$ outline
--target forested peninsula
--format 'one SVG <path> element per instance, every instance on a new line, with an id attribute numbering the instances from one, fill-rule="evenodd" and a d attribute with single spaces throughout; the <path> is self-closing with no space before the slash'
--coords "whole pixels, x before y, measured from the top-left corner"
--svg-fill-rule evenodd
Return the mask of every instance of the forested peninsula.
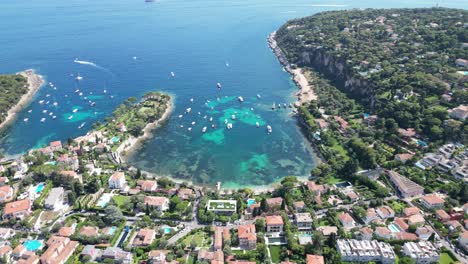
<path id="1" fill-rule="evenodd" d="M 399 128 L 413 128 L 419 133 L 433 140 L 451 139 L 466 142 L 466 133 L 468 127 L 463 119 L 449 120 L 449 114 L 458 107 L 465 109 L 468 101 L 468 11 L 464 10 L 440 8 L 428 9 L 374 9 L 324 12 L 308 17 L 292 20 L 281 27 L 276 34 L 276 41 L 292 67 L 309 67 L 322 74 L 348 96 L 356 100 L 365 107 L 366 111 L 386 119 L 390 123 L 395 122 Z"/>

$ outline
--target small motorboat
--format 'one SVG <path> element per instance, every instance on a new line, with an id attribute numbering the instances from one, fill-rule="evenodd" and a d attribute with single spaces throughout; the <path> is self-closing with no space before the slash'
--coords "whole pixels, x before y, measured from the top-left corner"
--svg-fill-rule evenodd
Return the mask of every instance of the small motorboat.
<path id="1" fill-rule="evenodd" d="M 192 129 L 192 127 L 190 127 L 189 126 L 188 131 L 191 131 Z"/>
<path id="2" fill-rule="evenodd" d="M 80 129 L 84 127 L 86 123 L 85 122 L 81 124 L 79 124 L 81 125 L 77 128 Z"/>
<path id="3" fill-rule="evenodd" d="M 207 127 L 203 127 L 202 129 L 202 133 L 205 133 L 207 129 Z"/>
<path id="4" fill-rule="evenodd" d="M 73 115 L 70 115 L 68 118 L 68 120 L 71 120 L 73 117 Z"/>
<path id="5" fill-rule="evenodd" d="M 233 114 L 231 117 L 232 120 L 235 120 L 236 118 L 235 114 L 234 116 Z"/>
<path id="6" fill-rule="evenodd" d="M 220 89 L 222 88 L 221 82 L 220 84 L 218 81 L 217 86 L 217 88 Z"/>
<path id="7" fill-rule="evenodd" d="M 256 122 L 255 124 L 257 128 L 260 126 L 259 122 Z"/>
<path id="8" fill-rule="evenodd" d="M 267 125 L 267 130 L 268 134 L 271 134 L 272 132 L 272 127 L 269 125 Z"/>
<path id="9" fill-rule="evenodd" d="M 54 115 L 53 117 L 52 115 L 52 119 L 56 119 L 58 117 Z"/>
<path id="10" fill-rule="evenodd" d="M 272 108 L 274 111 L 276 109 L 276 105 L 277 104 L 273 103 Z"/>
<path id="11" fill-rule="evenodd" d="M 195 125 L 197 123 L 194 121 L 190 124 Z"/>
<path id="12" fill-rule="evenodd" d="M 175 73 L 174 72 L 170 72 L 171 76 L 174 77 L 175 77 Z"/>
<path id="13" fill-rule="evenodd" d="M 79 75 L 79 72 L 75 78 L 78 82 L 79 81 L 83 79 L 83 77 Z"/>
<path id="14" fill-rule="evenodd" d="M 76 108 L 75 109 L 74 108 L 72 112 L 75 113 L 79 110 Z"/>
<path id="15" fill-rule="evenodd" d="M 228 123 L 227 125 L 227 129 L 232 129 L 233 126 L 232 123 Z"/>
<path id="16" fill-rule="evenodd" d="M 27 111 L 29 112 L 27 113 L 32 113 L 32 109 Z"/>
<path id="17" fill-rule="evenodd" d="M 39 103 L 39 104 L 43 104 L 44 102 L 44 100 L 40 100 Z"/>
<path id="18" fill-rule="evenodd" d="M 238 99 L 240 102 L 244 102 L 244 100 L 242 96 L 239 96 Z"/>
<path id="19" fill-rule="evenodd" d="M 28 118 L 24 118 L 23 120 L 24 122 L 28 122 L 30 120 Z"/>
<path id="20" fill-rule="evenodd" d="M 226 118 L 224 121 L 224 124 L 227 124 L 228 122 L 228 120 Z"/>
<path id="21" fill-rule="evenodd" d="M 47 113 L 47 110 L 43 110 L 42 113 L 45 113 L 43 114 Z"/>
<path id="22" fill-rule="evenodd" d="M 190 113 L 192 109 L 191 108 L 187 108 L 186 111 L 186 113 Z"/>
<path id="23" fill-rule="evenodd" d="M 191 97 L 190 102 L 192 102 L 193 104 L 194 100 L 193 97 L 192 99 Z"/>
<path id="24" fill-rule="evenodd" d="M 261 96 L 262 95 L 258 94 L 256 95 L 259 100 L 261 97 Z"/>
<path id="25" fill-rule="evenodd" d="M 177 116 L 180 118 L 181 118 L 184 116 L 182 115 Z"/>
<path id="26" fill-rule="evenodd" d="M 45 122 L 46 118 L 41 118 L 40 122 L 43 122 L 41 123 Z"/>

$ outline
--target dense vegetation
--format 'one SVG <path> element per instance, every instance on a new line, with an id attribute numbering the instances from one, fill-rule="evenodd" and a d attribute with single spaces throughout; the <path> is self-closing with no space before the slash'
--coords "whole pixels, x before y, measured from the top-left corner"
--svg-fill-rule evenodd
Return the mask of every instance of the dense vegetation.
<path id="1" fill-rule="evenodd" d="M 466 122 L 451 120 L 449 125 L 442 126 L 448 118 L 447 110 L 468 102 L 468 66 L 456 65 L 456 59 L 468 59 L 468 32 L 467 27 L 468 11 L 454 9 L 433 8 L 429 9 L 389 9 L 385 10 L 375 9 L 325 12 L 309 17 L 293 20 L 287 23 L 278 30 L 276 40 L 290 62 L 302 66 L 310 66 L 323 73 L 349 96 L 364 104 L 367 110 L 381 117 L 394 120 L 400 128 L 415 128 L 417 132 L 434 140 L 444 139 L 467 140 L 463 131 L 468 130 Z"/>
<path id="2" fill-rule="evenodd" d="M 20 75 L 10 74 L 12 75 L 0 75 L 0 123 L 2 123 L 5 119 L 9 110 L 18 103 L 21 97 L 28 91 L 27 80 L 26 78 Z"/>

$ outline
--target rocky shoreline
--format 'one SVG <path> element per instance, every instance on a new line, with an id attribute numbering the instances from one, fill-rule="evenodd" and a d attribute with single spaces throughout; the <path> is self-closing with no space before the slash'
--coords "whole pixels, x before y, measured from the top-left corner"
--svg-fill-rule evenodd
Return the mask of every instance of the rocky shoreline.
<path id="1" fill-rule="evenodd" d="M 292 78 L 299 90 L 293 94 L 297 97 L 296 107 L 305 103 L 309 102 L 313 100 L 317 100 L 317 96 L 314 92 L 313 87 L 309 82 L 306 76 L 307 73 L 301 68 L 295 67 L 291 64 L 289 62 L 286 56 L 278 45 L 275 38 L 276 36 L 276 30 L 269 35 L 268 40 L 269 45 L 273 52 L 276 56 L 281 64 L 282 64 L 285 71 L 291 74 Z"/>
<path id="2" fill-rule="evenodd" d="M 174 108 L 172 101 L 172 97 L 166 106 L 166 109 L 163 115 L 157 120 L 151 123 L 148 123 L 143 129 L 143 135 L 136 137 L 131 136 L 121 144 L 115 153 L 121 163 L 127 163 L 129 158 L 141 145 L 145 140 L 152 138 L 153 134 L 153 130 L 159 127 L 161 123 L 168 119 Z"/>
<path id="3" fill-rule="evenodd" d="M 28 92 L 23 95 L 15 106 L 14 106 L 8 111 L 6 119 L 0 124 L 0 130 L 3 130 L 16 120 L 17 114 L 30 104 L 35 95 L 39 90 L 42 85 L 44 84 L 44 80 L 42 76 L 35 73 L 35 70 L 29 69 L 24 71 L 16 73 L 23 76 L 28 79 L 27 80 L 29 88 Z"/>

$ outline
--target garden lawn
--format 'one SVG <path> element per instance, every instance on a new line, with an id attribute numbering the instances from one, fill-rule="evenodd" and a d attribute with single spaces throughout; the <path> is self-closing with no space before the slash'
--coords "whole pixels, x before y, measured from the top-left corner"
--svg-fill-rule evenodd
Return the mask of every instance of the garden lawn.
<path id="1" fill-rule="evenodd" d="M 280 246 L 269 246 L 270 251 L 271 259 L 273 263 L 279 263 L 280 261 L 280 254 L 281 250 Z"/>
<path id="2" fill-rule="evenodd" d="M 118 207 L 121 208 L 130 198 L 126 196 L 118 195 L 113 196 L 112 198 Z"/>
<path id="3" fill-rule="evenodd" d="M 449 254 L 447 253 L 441 253 L 440 255 L 439 264 L 450 264 L 455 262 L 455 260 L 451 258 Z"/>
<path id="4" fill-rule="evenodd" d="M 206 233 L 202 231 L 199 231 L 194 234 L 188 235 L 183 239 L 182 243 L 183 243 L 186 245 L 190 245 L 192 241 L 195 241 L 197 247 L 209 247 L 211 242 L 211 240 L 210 239 Z"/>

